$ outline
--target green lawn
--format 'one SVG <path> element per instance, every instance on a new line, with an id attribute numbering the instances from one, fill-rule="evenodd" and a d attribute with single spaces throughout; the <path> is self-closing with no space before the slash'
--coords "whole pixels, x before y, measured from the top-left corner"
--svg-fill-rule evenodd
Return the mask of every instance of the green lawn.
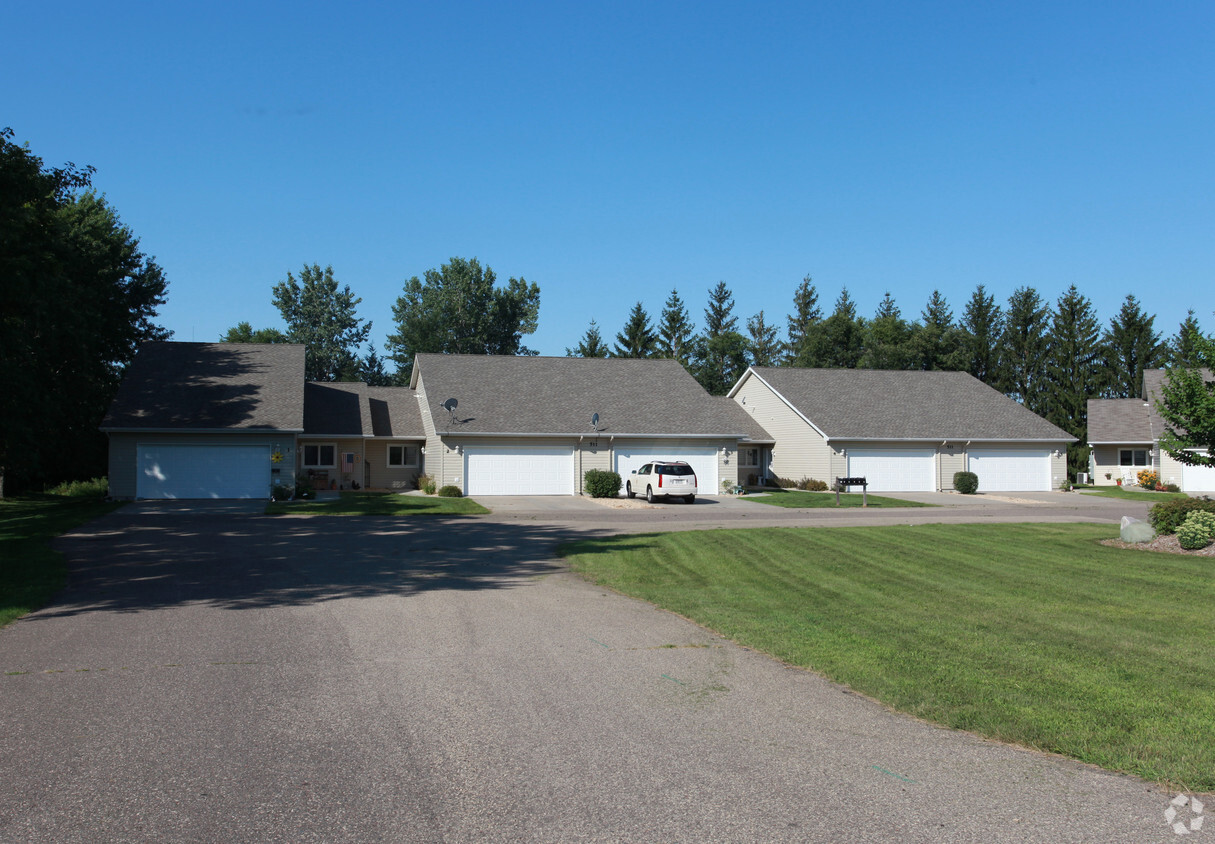
<path id="1" fill-rule="evenodd" d="M 594 581 L 677 612 L 744 645 L 814 670 L 915 716 L 998 739 L 1067 755 L 1111 769 L 1197 791 L 1215 790 L 1215 581 L 1212 559 L 1104 547 L 1097 540 L 1117 536 L 1116 528 L 1091 525 L 930 525 L 888 527 L 733 530 L 616 537 L 575 542 L 560 549 L 574 568 Z"/>
<path id="2" fill-rule="evenodd" d="M 64 584 L 66 568 L 63 556 L 49 548 L 50 540 L 120 506 L 116 503 L 107 503 L 96 497 L 78 498 L 55 495 L 30 495 L 0 501 L 0 626 L 6 625 L 18 617 L 45 605 Z"/>
<path id="3" fill-rule="evenodd" d="M 1081 494 L 1099 496 L 1125 500 L 1158 502 L 1174 498 L 1182 498 L 1187 497 L 1185 493 L 1172 493 L 1151 491 L 1136 487 L 1128 488 L 1115 486 L 1111 487 L 1079 487 Z"/>
<path id="4" fill-rule="evenodd" d="M 836 507 L 836 496 L 834 492 L 812 492 L 788 489 L 777 489 L 758 494 L 748 494 L 743 496 L 741 500 L 756 503 L 788 508 L 819 508 Z M 930 507 L 934 505 L 868 494 L 868 507 Z M 859 493 L 841 493 L 839 507 L 861 507 L 863 503 L 863 495 Z"/>
<path id="5" fill-rule="evenodd" d="M 265 512 L 269 515 L 294 514 L 327 515 L 369 515 L 384 516 L 485 514 L 490 511 L 469 498 L 445 498 L 434 496 L 403 495 L 392 493 L 342 492 L 338 499 L 268 503 Z"/>

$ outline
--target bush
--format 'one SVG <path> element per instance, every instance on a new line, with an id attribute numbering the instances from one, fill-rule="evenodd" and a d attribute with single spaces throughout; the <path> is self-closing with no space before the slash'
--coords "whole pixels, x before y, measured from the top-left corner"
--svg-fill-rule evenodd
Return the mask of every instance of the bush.
<path id="1" fill-rule="evenodd" d="M 428 495 L 436 495 L 437 483 L 432 479 L 428 479 L 424 484 L 422 491 Z"/>
<path id="2" fill-rule="evenodd" d="M 435 482 L 433 477 L 426 473 L 421 473 L 415 478 L 416 489 L 426 492 L 433 495 Z M 427 485 L 431 486 L 431 490 L 427 490 Z"/>
<path id="3" fill-rule="evenodd" d="M 108 480 L 105 476 L 88 480 L 66 481 L 49 488 L 44 491 L 52 495 L 77 498 L 105 498 L 108 494 Z"/>
<path id="4" fill-rule="evenodd" d="M 962 494 L 974 494 L 978 491 L 979 481 L 976 473 L 965 471 L 955 472 L 953 479 L 954 489 Z"/>
<path id="5" fill-rule="evenodd" d="M 1164 485 L 1163 486 L 1163 491 L 1171 493 L 1177 493 L 1181 491 L 1178 485 L 1173 483 L 1169 483 Z"/>
<path id="6" fill-rule="evenodd" d="M 1173 534 L 1190 513 L 1196 511 L 1215 513 L 1215 502 L 1208 498 L 1178 498 L 1158 503 L 1153 506 L 1149 513 L 1149 521 L 1158 534 Z"/>
<path id="7" fill-rule="evenodd" d="M 315 497 L 315 491 L 310 481 L 305 474 L 301 474 L 296 479 L 295 484 L 294 497 L 297 499 L 311 499 Z"/>
<path id="8" fill-rule="evenodd" d="M 459 498 L 463 496 L 462 490 L 458 487 L 453 485 L 446 485 L 438 490 L 438 497 Z"/>
<path id="9" fill-rule="evenodd" d="M 286 501 L 292 498 L 293 488 L 280 482 L 275 482 L 272 488 L 272 499 L 276 501 Z"/>
<path id="10" fill-rule="evenodd" d="M 774 480 L 777 486 L 784 489 L 797 488 L 798 482 L 787 478 L 775 477 Z"/>
<path id="11" fill-rule="evenodd" d="M 1154 470 L 1147 469 L 1141 470 L 1137 473 L 1137 480 L 1139 485 L 1144 488 L 1151 490 L 1155 489 L 1159 481 L 1159 476 Z"/>
<path id="12" fill-rule="evenodd" d="M 621 475 L 614 471 L 591 469 L 585 473 L 584 489 L 591 498 L 612 498 L 618 496 L 622 483 Z"/>
<path id="13" fill-rule="evenodd" d="M 1182 523 L 1176 528 L 1176 533 L 1182 548 L 1188 550 L 1197 550 L 1207 547 L 1215 537 L 1215 513 L 1198 510 L 1190 512 Z"/>
<path id="14" fill-rule="evenodd" d="M 827 491 L 828 485 L 825 481 L 814 479 L 803 478 L 797 485 L 797 488 L 804 491 L 819 492 Z"/>

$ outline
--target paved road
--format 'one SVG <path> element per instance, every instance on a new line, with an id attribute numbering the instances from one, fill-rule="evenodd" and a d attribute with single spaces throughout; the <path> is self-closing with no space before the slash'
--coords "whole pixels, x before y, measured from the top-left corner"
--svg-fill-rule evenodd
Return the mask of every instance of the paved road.
<path id="1" fill-rule="evenodd" d="M 492 517 L 452 519 L 269 518 L 235 508 L 128 506 L 61 541 L 73 563 L 71 584 L 53 605 L 0 632 L 0 841 L 922 841 L 1172 841 L 1163 814 L 1171 794 L 1139 781 L 917 722 L 800 670 L 790 669 L 650 606 L 596 588 L 562 570 L 551 555 L 556 541 L 580 533 L 687 527 L 715 512 L 720 523 L 755 524 L 754 504 L 728 501 L 683 508 L 614 510 L 576 499 L 548 504 L 502 499 Z M 1055 505 L 986 502 L 987 518 L 1022 521 L 1051 518 L 1065 508 Z M 942 511 L 904 510 L 898 521 L 949 517 Z M 1100 505 L 1091 505 L 1085 519 L 1109 518 Z M 806 516 L 782 512 L 768 518 L 796 523 Z"/>

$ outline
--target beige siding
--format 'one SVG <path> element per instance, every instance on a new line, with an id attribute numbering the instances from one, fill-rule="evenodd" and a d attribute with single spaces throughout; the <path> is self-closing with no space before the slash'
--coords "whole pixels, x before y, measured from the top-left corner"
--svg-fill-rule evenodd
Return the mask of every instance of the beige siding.
<path id="1" fill-rule="evenodd" d="M 948 444 L 938 448 L 937 456 L 938 478 L 937 488 L 941 491 L 951 491 L 955 490 L 953 478 L 956 473 L 966 470 L 966 460 L 964 447 L 960 445 Z"/>
<path id="2" fill-rule="evenodd" d="M 417 488 L 416 479 L 424 470 L 426 455 L 419 453 L 418 467 L 388 467 L 388 445 L 406 445 L 422 448 L 425 442 L 418 440 L 388 439 L 371 439 L 366 441 L 367 480 L 366 484 L 368 489 L 412 490 Z"/>
<path id="3" fill-rule="evenodd" d="M 601 439 L 586 439 L 581 442 L 575 453 L 575 466 L 576 472 L 575 493 L 584 494 L 586 472 L 591 470 L 612 471 L 612 454 L 610 446 L 605 437 Z"/>
<path id="4" fill-rule="evenodd" d="M 1159 466 L 1159 479 L 1162 484 L 1175 484 L 1185 492 L 1182 482 L 1184 465 L 1161 449 L 1157 453 L 1156 459 Z"/>
<path id="5" fill-rule="evenodd" d="M 798 481 L 803 477 L 830 481 L 835 477 L 832 473 L 832 451 L 824 439 L 799 415 L 776 395 L 758 378 L 752 375 L 744 383 L 734 397 L 776 441 L 771 453 L 769 475 Z"/>
<path id="6" fill-rule="evenodd" d="M 291 483 L 290 458 L 295 449 L 294 434 L 279 435 L 230 433 L 225 434 L 157 433 L 110 433 L 108 446 L 109 460 L 108 484 L 111 497 L 122 499 L 133 499 L 136 495 L 138 464 L 138 448 L 140 444 L 170 444 L 193 445 L 220 444 L 245 445 L 267 445 L 289 456 L 282 464 L 279 472 L 273 472 L 276 466 L 272 466 L 272 482 Z"/>
<path id="7" fill-rule="evenodd" d="M 353 481 L 357 481 L 361 486 L 365 485 L 364 442 L 363 438 L 311 437 L 300 437 L 296 453 L 295 466 L 299 479 L 310 479 L 324 475 L 331 489 L 350 489 Z M 335 445 L 335 467 L 314 469 L 311 477 L 308 470 L 303 467 L 304 445 Z M 354 473 L 345 473 L 341 472 L 342 454 L 348 452 L 354 452 Z"/>
<path id="8" fill-rule="evenodd" d="M 1160 465 L 1162 483 L 1172 482 L 1180 484 L 1181 470 L 1178 463 L 1149 445 L 1100 445 L 1093 447 L 1090 464 L 1092 468 L 1094 484 L 1104 486 L 1114 486 L 1119 478 L 1124 479 L 1124 483 L 1136 483 L 1137 472 L 1144 468 L 1153 469 Z M 1149 455 L 1149 465 L 1145 467 L 1141 466 L 1120 466 L 1120 451 L 1124 449 L 1147 450 Z M 1178 480 L 1170 481 L 1163 476 L 1171 470 Z M 1172 464 L 1168 469 L 1158 462 L 1162 457 Z M 1109 473 L 1109 480 L 1104 476 Z"/>

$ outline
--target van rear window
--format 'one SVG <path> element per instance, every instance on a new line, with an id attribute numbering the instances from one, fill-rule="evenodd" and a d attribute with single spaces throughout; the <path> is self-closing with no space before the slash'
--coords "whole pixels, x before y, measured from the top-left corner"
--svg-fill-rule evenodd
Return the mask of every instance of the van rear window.
<path id="1" fill-rule="evenodd" d="M 675 475 L 692 475 L 695 473 L 689 465 L 677 465 L 661 466 L 656 467 L 656 474 Z"/>

